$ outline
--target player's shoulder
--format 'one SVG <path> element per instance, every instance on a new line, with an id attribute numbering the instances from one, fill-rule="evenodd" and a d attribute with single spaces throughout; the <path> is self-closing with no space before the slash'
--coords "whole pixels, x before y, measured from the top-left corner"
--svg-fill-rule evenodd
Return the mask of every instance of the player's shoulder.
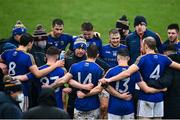
<path id="1" fill-rule="evenodd" d="M 107 49 L 110 48 L 110 44 L 106 44 L 102 46 L 103 49 Z"/>

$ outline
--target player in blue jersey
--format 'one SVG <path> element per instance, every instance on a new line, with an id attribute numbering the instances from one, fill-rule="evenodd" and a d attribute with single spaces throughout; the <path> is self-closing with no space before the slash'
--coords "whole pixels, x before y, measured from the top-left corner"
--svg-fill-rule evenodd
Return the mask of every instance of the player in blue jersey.
<path id="1" fill-rule="evenodd" d="M 121 80 L 131 75 L 135 72 L 139 70 L 141 74 L 144 81 L 156 80 L 160 78 L 164 72 L 165 68 L 169 66 L 177 69 L 180 69 L 180 64 L 177 63 L 172 61 L 166 56 L 160 54 L 156 54 L 155 52 L 156 46 L 156 42 L 153 37 L 148 37 L 143 40 L 143 51 L 147 54 L 142 56 L 141 56 L 136 60 L 135 64 L 131 65 L 128 69 L 113 77 L 106 79 L 104 78 L 100 80 L 103 83 L 116 81 Z M 139 116 L 141 118 L 158 118 L 163 116 L 163 93 L 161 92 L 150 94 L 148 94 L 144 92 L 141 90 L 140 92 L 138 105 L 137 116 Z"/>
<path id="2" fill-rule="evenodd" d="M 63 83 L 63 81 L 66 82 L 69 80 L 71 80 L 69 81 L 70 85 L 77 88 L 75 82 L 77 82 L 85 86 L 85 89 L 90 88 L 92 88 L 92 86 L 97 86 L 98 82 L 99 79 L 102 78 L 103 74 L 103 71 L 101 67 L 95 63 L 95 59 L 97 58 L 98 54 L 98 49 L 96 45 L 90 45 L 87 49 L 87 60 L 76 63 L 72 65 L 68 73 L 63 77 L 59 79 L 51 85 L 51 87 L 55 87 Z M 76 98 L 75 103 L 74 118 L 77 119 L 97 119 L 99 116 L 99 109 L 100 103 L 98 94 L 92 94 L 92 95 L 85 98 Z M 78 89 L 81 90 L 80 86 Z M 83 86 L 82 89 L 84 89 Z M 69 79 L 74 79 L 72 80 Z M 80 92 L 79 90 L 78 93 Z M 84 90 L 83 92 L 85 92 Z M 87 87 L 88 86 L 90 87 Z"/>
<path id="3" fill-rule="evenodd" d="M 150 93 L 158 92 L 163 90 L 165 89 L 158 90 L 147 86 L 143 80 L 142 82 L 139 73 L 136 72 L 129 77 L 125 79 L 122 80 L 124 81 L 119 81 L 110 83 L 110 85 L 104 85 L 105 89 L 110 93 L 108 112 L 108 119 L 133 119 L 134 117 L 134 105 L 133 101 L 132 96 L 134 93 L 135 87 L 135 83 L 139 83 L 138 84 L 145 92 Z M 127 48 L 121 48 L 118 52 L 117 60 L 119 65 L 115 67 L 110 69 L 105 76 L 107 78 L 108 78 L 112 77 L 125 70 L 128 69 L 128 64 L 129 56 Z M 102 91 L 102 86 L 98 86 L 102 83 L 100 83 L 97 87 L 91 90 L 89 94 L 96 93 Z M 88 96 L 87 94 L 85 95 L 81 94 L 80 97 Z"/>
<path id="4" fill-rule="evenodd" d="M 108 109 L 108 119 L 134 119 L 134 103 L 132 97 L 133 94 L 134 96 L 135 88 L 135 84 L 137 83 L 141 89 L 145 91 L 147 93 L 151 93 L 158 92 L 163 90 L 165 89 L 160 89 L 160 90 L 148 87 L 145 83 L 146 82 L 141 81 L 140 74 L 137 72 L 126 78 L 121 81 L 117 81 L 110 83 L 111 89 L 107 88 L 107 90 L 110 94 Z M 118 66 L 115 67 L 110 69 L 105 76 L 105 78 L 109 78 L 114 76 L 127 69 L 128 69 L 129 54 L 127 48 L 123 48 L 118 51 L 117 59 L 118 63 Z M 120 98 L 117 96 L 115 96 L 112 90 L 112 88 L 119 92 L 120 96 Z"/>
<path id="5" fill-rule="evenodd" d="M 70 44 L 69 49 L 70 51 L 69 52 L 73 51 L 73 37 L 71 35 L 63 33 L 64 28 L 64 24 L 63 20 L 59 19 L 54 19 L 52 23 L 52 32 L 50 32 L 49 36 L 48 34 L 47 48 L 51 46 L 55 46 L 60 49 L 62 50 L 66 50 L 64 49 L 66 48 L 68 44 Z"/>
<path id="6" fill-rule="evenodd" d="M 18 48 L 13 50 L 8 50 L 1 54 L 0 61 L 0 62 L 4 62 L 8 67 L 8 71 L 9 75 L 13 76 L 22 75 L 27 74 L 25 73 L 32 72 L 36 77 L 40 77 L 45 75 L 55 69 L 56 67 L 61 66 L 63 65 L 62 61 L 59 61 L 47 68 L 42 70 L 38 70 L 38 69 L 34 61 L 34 59 L 32 55 L 27 53 L 32 47 L 33 43 L 33 38 L 30 34 L 26 33 L 25 33 L 21 36 L 20 40 L 20 44 Z M 30 82 L 27 81 L 23 82 L 23 93 L 25 97 L 24 102 L 23 111 L 26 111 L 29 105 L 28 99 L 29 93 L 29 83 Z"/>
<path id="7" fill-rule="evenodd" d="M 41 77 L 42 78 L 37 78 L 31 73 L 30 73 L 26 75 L 21 76 L 20 74 L 20 76 L 16 76 L 16 79 L 18 79 L 22 81 L 29 80 L 33 80 L 37 83 L 38 87 L 37 86 L 37 91 L 39 94 L 41 90 L 41 86 L 44 84 L 52 84 L 55 80 L 64 76 L 64 74 L 65 74 L 63 69 L 59 67 L 58 67 L 46 75 Z M 51 65 L 52 65 L 58 60 L 59 56 L 59 49 L 53 46 L 52 46 L 48 48 L 46 53 L 47 63 L 44 65 L 40 67 L 39 66 L 39 70 L 41 70 L 47 68 Z M 62 87 L 59 87 L 55 89 L 55 93 L 57 104 L 58 107 L 62 109 L 63 109 L 62 94 Z"/>
<path id="8" fill-rule="evenodd" d="M 95 35 L 95 32 L 94 32 L 92 23 L 88 22 L 84 22 L 81 26 L 81 30 L 83 34 L 84 35 L 82 35 L 85 40 L 86 38 L 87 46 L 88 46 L 92 44 L 96 45 L 98 48 L 99 52 L 101 52 L 102 46 L 102 40 L 101 40 L 99 35 Z"/>
<path id="9" fill-rule="evenodd" d="M 176 44 L 180 41 L 178 40 L 179 34 L 179 25 L 177 24 L 172 24 L 168 25 L 167 29 L 167 33 L 168 39 L 166 40 L 165 41 L 162 45 L 163 50 L 166 51 L 168 45 L 175 44 Z"/>
<path id="10" fill-rule="evenodd" d="M 109 31 L 109 37 L 110 41 L 109 44 L 106 45 L 102 47 L 102 51 L 100 55 L 103 60 L 110 65 L 111 68 L 116 66 L 117 64 L 118 66 L 117 57 L 117 53 L 120 48 L 126 48 L 128 47 L 122 44 L 120 44 L 120 41 L 121 37 L 118 30 L 114 29 L 113 29 Z"/>

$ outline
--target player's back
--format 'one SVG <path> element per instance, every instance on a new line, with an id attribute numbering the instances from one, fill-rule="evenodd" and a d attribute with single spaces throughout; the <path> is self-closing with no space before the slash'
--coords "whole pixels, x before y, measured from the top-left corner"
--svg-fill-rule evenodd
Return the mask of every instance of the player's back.
<path id="1" fill-rule="evenodd" d="M 108 113 L 110 113 L 118 115 L 126 115 L 134 112 L 134 107 L 133 100 L 126 100 L 118 98 L 112 95 L 111 94 L 109 100 Z M 119 81 L 116 81 L 109 84 L 119 92 L 122 93 L 130 92 L 129 93 L 133 95 L 133 94 L 135 90 L 135 85 L 136 83 L 141 81 L 140 76 L 138 72 L 137 72 L 133 74 L 129 77 Z M 113 68 L 108 71 L 105 77 L 108 78 L 118 75 L 118 74 L 127 69 L 128 69 L 128 66 L 117 66 Z"/>
<path id="2" fill-rule="evenodd" d="M 163 74 L 167 66 L 168 68 L 169 66 L 172 62 L 167 56 L 159 54 L 148 54 L 146 55 L 145 55 L 141 57 L 139 57 L 139 61 L 136 61 L 135 65 L 136 64 L 137 64 L 139 68 L 139 70 L 142 76 L 144 81 L 151 80 L 156 80 L 160 78 Z"/>
<path id="3" fill-rule="evenodd" d="M 83 84 L 86 84 L 91 83 L 95 86 L 97 86 L 99 79 L 101 79 L 103 74 L 103 70 L 95 63 L 93 62 L 83 61 L 72 65 L 71 69 L 70 67 L 70 72 L 73 76 L 73 78 L 71 78 Z M 99 104 L 99 99 L 98 95 L 92 95 L 94 96 L 87 97 L 80 99 L 82 98 L 76 98 L 76 99 L 75 105 L 76 109 L 83 111 L 86 111 L 93 110 L 98 108 L 100 103 Z"/>
<path id="4" fill-rule="evenodd" d="M 169 58 L 163 55 L 159 54 L 148 54 L 143 56 L 142 56 L 138 58 L 135 64 L 137 64 L 138 67 L 143 79 L 145 82 L 151 80 L 156 80 L 160 78 L 163 74 L 166 68 L 169 67 L 169 66 L 172 62 Z M 153 102 L 159 102 L 163 100 L 163 96 L 162 92 L 158 93 L 150 94 L 145 94 L 142 90 L 140 95 L 140 99 L 147 100 Z"/>
<path id="5" fill-rule="evenodd" d="M 50 85 L 50 84 L 54 83 L 55 80 L 64 76 L 64 70 L 62 68 L 58 67 L 52 71 L 45 76 L 41 77 L 42 78 L 37 78 L 31 73 L 30 73 L 26 76 L 28 76 L 28 79 L 33 80 L 35 80 L 37 82 L 38 88 L 38 92 L 42 91 L 41 90 L 41 88 L 42 84 L 46 84 Z M 62 109 L 63 109 L 62 94 L 62 87 L 59 87 L 55 89 L 55 95 L 57 103 L 57 106 Z M 40 67 L 39 66 L 39 70 L 45 69 L 46 68 L 50 66 L 48 65 L 44 65 Z"/>
<path id="6" fill-rule="evenodd" d="M 29 67 L 32 66 L 32 65 L 34 62 L 32 55 L 29 54 L 22 51 L 14 50 L 7 50 L 9 51 L 5 51 L 1 56 L 4 61 L 6 65 L 8 65 L 9 72 L 10 76 L 11 74 L 12 76 L 25 74 L 29 72 Z"/>

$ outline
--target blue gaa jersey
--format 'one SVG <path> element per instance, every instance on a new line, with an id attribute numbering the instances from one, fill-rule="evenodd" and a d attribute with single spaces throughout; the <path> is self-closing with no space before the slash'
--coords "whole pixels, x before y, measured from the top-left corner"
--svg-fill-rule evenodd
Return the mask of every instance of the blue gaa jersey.
<path id="1" fill-rule="evenodd" d="M 73 77 L 72 79 L 76 80 L 77 81 L 82 84 L 86 84 L 91 83 L 95 86 L 99 85 L 98 84 L 98 80 L 102 78 L 103 72 L 102 68 L 94 62 L 83 61 L 72 65 L 69 72 L 71 73 Z M 94 110 L 98 108 L 99 108 L 100 104 L 99 98 L 97 93 L 97 95 L 95 95 L 83 98 L 82 99 L 77 97 L 75 101 L 75 108 L 78 110 L 83 111 L 87 111 Z"/>
<path id="2" fill-rule="evenodd" d="M 162 76 L 166 68 L 169 67 L 169 66 L 172 62 L 168 57 L 160 54 L 148 54 L 138 57 L 135 63 L 139 68 L 139 70 L 144 81 L 147 82 L 145 81 L 157 80 Z M 144 93 L 146 92 L 140 91 L 139 99 L 142 100 L 153 102 L 159 102 L 163 101 L 163 94 L 162 92 L 150 94 L 148 94 Z"/>
<path id="3" fill-rule="evenodd" d="M 108 109 L 108 113 L 110 113 L 116 115 L 120 115 L 118 116 L 127 115 L 133 113 L 134 113 L 134 104 L 133 100 L 124 100 L 116 97 L 112 95 L 110 95 Z M 109 84 L 119 92 L 122 93 L 129 92 L 130 94 L 134 94 L 135 89 L 135 85 L 136 83 L 141 81 L 140 74 L 137 72 L 135 73 L 129 77 L 125 79 L 118 81 L 112 82 Z M 107 73 L 105 77 L 106 78 L 110 78 L 117 75 L 123 71 L 129 68 L 127 67 L 129 66 L 117 66 L 115 67 L 110 69 Z"/>
<path id="4" fill-rule="evenodd" d="M 8 74 L 12 76 L 23 75 L 29 72 L 30 72 L 29 69 L 31 66 L 35 64 L 34 59 L 32 55 L 24 52 L 23 51 L 13 50 L 8 50 L 3 53 L 2 53 L 1 57 L 6 65 L 8 66 Z M 24 96 L 29 96 L 29 84 L 28 86 L 29 82 L 28 81 L 24 81 L 23 83 L 22 81 L 23 87 L 23 92 Z"/>
<path id="5" fill-rule="evenodd" d="M 119 49 L 123 48 L 127 48 L 127 46 L 125 45 L 120 44 L 118 47 L 113 47 L 109 44 L 106 45 L 102 47 L 102 51 L 100 55 L 103 60 L 108 64 L 109 64 L 109 65 L 111 68 L 117 66 L 118 65 L 117 58 L 117 53 Z"/>
<path id="6" fill-rule="evenodd" d="M 49 85 L 53 83 L 54 83 L 55 80 L 64 76 L 64 74 L 65 74 L 63 69 L 59 67 L 57 68 L 51 72 L 46 75 L 46 76 L 39 78 L 39 79 L 35 77 L 32 73 L 27 74 L 28 79 L 30 80 L 34 80 L 38 83 L 39 87 L 39 92 L 41 91 L 41 87 L 43 83 L 45 83 Z M 59 108 L 63 109 L 62 94 L 62 87 L 59 87 L 55 89 L 55 94 L 57 105 Z M 48 65 L 44 65 L 40 67 L 39 70 L 45 69 L 46 68 L 50 66 Z"/>
<path id="7" fill-rule="evenodd" d="M 87 47 L 92 44 L 97 46 L 100 54 L 101 50 L 102 50 L 102 40 L 100 38 L 94 37 L 90 39 L 86 39 L 87 45 Z"/>
<path id="8" fill-rule="evenodd" d="M 50 33 L 50 35 L 48 35 L 47 47 L 54 46 L 62 50 L 66 50 L 64 49 L 66 48 L 68 44 L 70 44 L 69 48 L 72 52 L 73 51 L 73 47 L 74 41 L 72 36 L 67 34 L 62 34 L 57 38 L 53 37 Z"/>

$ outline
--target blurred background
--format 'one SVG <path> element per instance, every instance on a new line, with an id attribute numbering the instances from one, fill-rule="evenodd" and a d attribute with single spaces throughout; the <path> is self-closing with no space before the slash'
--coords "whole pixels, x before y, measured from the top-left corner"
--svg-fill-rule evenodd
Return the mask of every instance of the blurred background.
<path id="1" fill-rule="evenodd" d="M 72 35 L 77 35 L 81 33 L 80 28 L 81 24 L 85 21 L 90 21 L 94 25 L 95 31 L 100 32 L 104 44 L 108 42 L 108 31 L 115 27 L 116 20 L 120 17 L 125 14 L 130 22 L 130 27 L 131 31 L 135 31 L 134 30 L 133 24 L 135 15 L 143 15 L 147 20 L 149 29 L 160 34 L 162 40 L 167 39 L 166 26 L 172 23 L 176 23 L 180 24 L 180 0 L 0 0 L 0 38 L 7 38 L 11 36 L 11 31 L 13 27 L 17 20 L 21 20 L 28 30 L 29 33 L 33 33 L 35 26 L 39 23 L 45 26 L 47 32 L 51 32 L 51 23 L 54 18 L 59 18 L 63 19 L 65 26 L 65 33 L 68 33 Z"/>

